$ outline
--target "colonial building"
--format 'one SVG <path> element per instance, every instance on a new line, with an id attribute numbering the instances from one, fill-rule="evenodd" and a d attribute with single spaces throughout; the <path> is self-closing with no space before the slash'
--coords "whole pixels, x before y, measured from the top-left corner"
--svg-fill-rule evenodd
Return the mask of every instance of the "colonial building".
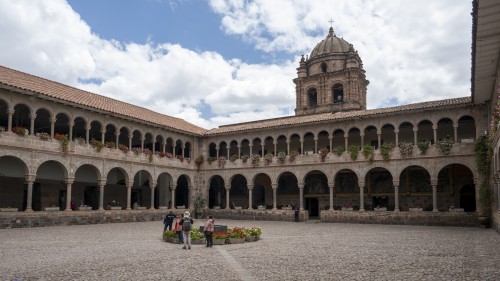
<path id="1" fill-rule="evenodd" d="M 14 213 L 0 212 L 5 227 L 41 225 L 32 221 L 56 217 L 60 224 L 101 222 L 120 217 L 125 221 L 141 218 L 157 219 L 167 210 L 192 209 L 201 202 L 203 210 L 219 217 L 236 218 L 294 220 L 294 211 L 289 207 L 298 206 L 301 220 L 313 218 L 333 222 L 343 221 L 459 225 L 477 225 L 479 175 L 475 163 L 474 140 L 487 134 L 494 93 L 484 94 L 477 88 L 481 82 L 473 84 L 473 94 L 463 93 L 465 97 L 366 110 L 367 81 L 361 59 L 354 46 L 334 33 L 331 27 L 326 36 L 306 58 L 302 57 L 297 68 L 295 116 L 228 125 L 207 131 L 183 120 L 160 114 L 146 109 L 4 67 L 0 67 L 0 189 L 0 210 Z M 478 59 L 484 53 L 475 43 L 473 47 L 473 78 L 480 79 L 478 73 L 486 68 Z M 477 22 L 482 10 L 474 1 L 474 44 L 484 25 Z M 497 160 L 500 149 L 498 144 L 495 150 Z"/>

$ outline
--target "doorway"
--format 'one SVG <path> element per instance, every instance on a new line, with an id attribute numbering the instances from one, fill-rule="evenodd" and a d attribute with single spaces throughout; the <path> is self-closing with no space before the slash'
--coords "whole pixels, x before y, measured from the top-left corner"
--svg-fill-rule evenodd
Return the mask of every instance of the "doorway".
<path id="1" fill-rule="evenodd" d="M 83 203 L 84 205 L 91 206 L 93 210 L 97 210 L 99 206 L 99 192 L 98 187 L 94 186 L 86 186 L 84 192 L 84 198 Z"/>
<path id="2" fill-rule="evenodd" d="M 306 210 L 310 211 L 309 212 L 309 217 L 312 218 L 319 217 L 319 203 L 318 198 L 306 198 Z"/>

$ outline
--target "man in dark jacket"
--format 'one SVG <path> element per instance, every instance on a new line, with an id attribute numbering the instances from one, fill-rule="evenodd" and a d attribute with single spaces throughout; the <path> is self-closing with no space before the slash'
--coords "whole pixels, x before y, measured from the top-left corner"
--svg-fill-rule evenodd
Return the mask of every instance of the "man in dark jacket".
<path id="1" fill-rule="evenodd" d="M 172 226 L 173 222 L 176 217 L 171 210 L 165 217 L 164 222 L 164 231 L 168 230 L 172 230 Z"/>

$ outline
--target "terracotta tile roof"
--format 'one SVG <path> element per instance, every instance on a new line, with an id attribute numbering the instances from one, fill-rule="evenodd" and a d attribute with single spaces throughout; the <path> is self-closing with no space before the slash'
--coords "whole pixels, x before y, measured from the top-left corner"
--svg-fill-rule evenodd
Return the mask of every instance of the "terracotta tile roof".
<path id="1" fill-rule="evenodd" d="M 279 118 L 256 121 L 222 126 L 218 128 L 212 129 L 205 133 L 206 136 L 249 130 L 271 128 L 275 128 L 290 125 L 298 125 L 323 122 L 324 121 L 339 121 L 345 119 L 364 117 L 373 117 L 382 114 L 390 114 L 405 111 L 410 111 L 437 108 L 441 108 L 445 106 L 449 106 L 467 104 L 471 103 L 471 96 L 465 97 L 442 100 L 417 103 L 399 106 L 367 110 L 344 112 L 330 113 L 326 113 L 310 115 L 285 117 Z"/>
<path id="2" fill-rule="evenodd" d="M 0 66 L 0 83 L 9 86 L 37 93 L 45 96 L 62 100 L 72 103 L 101 110 L 107 111 L 119 116 L 124 116 L 152 123 L 158 125 L 192 134 L 201 135 L 207 130 L 196 126 L 182 119 L 173 117 L 155 112 L 147 109 L 110 98 L 89 92 L 72 87 L 22 72 Z"/>

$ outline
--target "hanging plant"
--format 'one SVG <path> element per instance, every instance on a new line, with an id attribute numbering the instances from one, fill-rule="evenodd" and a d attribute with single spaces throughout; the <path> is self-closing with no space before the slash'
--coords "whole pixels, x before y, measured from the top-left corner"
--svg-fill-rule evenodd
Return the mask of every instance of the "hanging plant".
<path id="1" fill-rule="evenodd" d="M 413 143 L 403 141 L 399 143 L 400 153 L 402 158 L 411 158 L 413 155 Z"/>
<path id="2" fill-rule="evenodd" d="M 449 155 L 450 152 L 453 146 L 453 140 L 450 139 L 448 135 L 447 137 L 437 141 L 436 144 L 436 145 L 438 149 L 442 155 Z"/>
<path id="3" fill-rule="evenodd" d="M 216 159 L 215 157 L 207 157 L 207 162 L 210 166 Z"/>
<path id="4" fill-rule="evenodd" d="M 238 159 L 238 155 L 234 154 L 232 155 L 231 155 L 229 159 L 231 161 L 229 162 L 234 162 Z"/>
<path id="5" fill-rule="evenodd" d="M 199 171 L 201 165 L 202 165 L 204 161 L 204 157 L 203 155 L 199 155 L 195 160 L 195 163 Z"/>
<path id="6" fill-rule="evenodd" d="M 149 151 L 148 154 L 148 159 L 150 163 L 153 161 L 153 155 L 152 151 Z"/>
<path id="7" fill-rule="evenodd" d="M 382 144 L 380 148 L 381 154 L 382 154 L 382 158 L 386 161 L 390 160 L 390 154 L 394 147 L 394 145 L 392 144 Z"/>
<path id="8" fill-rule="evenodd" d="M 129 149 L 128 148 L 127 146 L 122 144 L 118 144 L 118 149 L 125 153 L 127 153 Z"/>
<path id="9" fill-rule="evenodd" d="M 297 151 L 291 151 L 289 155 L 289 162 L 294 162 L 296 158 L 299 154 Z"/>
<path id="10" fill-rule="evenodd" d="M 18 135 L 20 136 L 24 136 L 28 134 L 29 132 L 26 128 L 21 126 L 17 126 L 17 127 L 12 128 L 12 132 L 13 132 Z"/>
<path id="11" fill-rule="evenodd" d="M 265 154 L 264 158 L 264 162 L 265 166 L 269 166 L 272 162 L 273 158 L 273 154 L 272 153 L 269 153 Z"/>
<path id="12" fill-rule="evenodd" d="M 356 145 L 350 145 L 348 148 L 348 150 L 350 154 L 352 160 L 355 161 L 357 160 L 360 149 L 360 147 Z"/>
<path id="13" fill-rule="evenodd" d="M 218 167 L 220 168 L 224 168 L 225 167 L 226 159 L 224 156 L 219 156 L 218 161 L 217 159 L 218 163 Z"/>
<path id="14" fill-rule="evenodd" d="M 55 134 L 54 138 L 59 141 L 61 142 L 61 151 L 65 153 L 68 153 L 69 142 L 69 138 L 67 134 L 61 135 L 63 134 Z"/>
<path id="15" fill-rule="evenodd" d="M 333 148 L 332 152 L 338 156 L 341 156 L 345 151 L 345 147 L 343 146 L 338 146 L 334 148 Z"/>
<path id="16" fill-rule="evenodd" d="M 425 140 L 418 142 L 417 145 L 420 151 L 420 153 L 421 155 L 425 155 L 430 145 L 430 142 L 426 140 Z"/>
<path id="17" fill-rule="evenodd" d="M 278 152 L 277 159 L 278 157 L 278 162 L 280 165 L 284 165 L 286 161 L 286 153 L 282 151 L 280 152 Z"/>
<path id="18" fill-rule="evenodd" d="M 370 145 L 365 145 L 363 148 L 363 154 L 366 160 L 368 160 L 370 164 L 373 163 L 374 159 L 374 148 Z"/>
<path id="19" fill-rule="evenodd" d="M 52 139 L 51 138 L 50 134 L 49 134 L 45 132 L 42 132 L 36 135 L 38 136 L 40 140 L 48 141 Z"/>
<path id="20" fill-rule="evenodd" d="M 115 149 L 116 147 L 116 146 L 115 142 L 105 142 L 105 147 L 112 149 Z"/>
<path id="21" fill-rule="evenodd" d="M 96 151 L 99 152 L 101 151 L 104 146 L 105 145 L 101 143 L 103 142 L 93 139 L 91 139 L 90 142 L 89 142 L 92 147 L 96 148 Z"/>
<path id="22" fill-rule="evenodd" d="M 478 191 L 480 206 L 479 211 L 481 216 L 489 217 L 491 213 L 491 207 L 492 199 L 491 190 L 489 182 L 490 175 L 490 171 L 492 150 L 492 146 L 490 140 L 483 136 L 475 140 L 474 144 L 475 160 L 478 172 L 482 177 L 482 181 L 479 187 Z"/>
<path id="23" fill-rule="evenodd" d="M 253 154 L 251 158 L 252 166 L 255 167 L 259 166 L 259 164 L 261 156 L 258 154 Z"/>
<path id="24" fill-rule="evenodd" d="M 322 149 L 320 152 L 320 156 L 321 162 L 325 162 L 326 157 L 329 152 L 330 151 L 326 148 Z"/>
<path id="25" fill-rule="evenodd" d="M 245 163 L 246 163 L 249 158 L 250 157 L 246 154 L 243 154 L 241 157 L 242 162 Z"/>

